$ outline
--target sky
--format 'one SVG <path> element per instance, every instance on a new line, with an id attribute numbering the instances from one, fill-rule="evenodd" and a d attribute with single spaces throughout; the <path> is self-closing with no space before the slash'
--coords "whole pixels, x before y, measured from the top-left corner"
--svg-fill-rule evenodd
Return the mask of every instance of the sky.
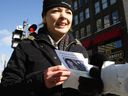
<path id="1" fill-rule="evenodd" d="M 41 23 L 42 21 L 41 12 L 42 14 L 42 0 L 1 0 L 0 3 L 0 70 L 3 69 L 4 65 L 3 61 L 4 63 L 5 59 L 7 63 L 10 57 L 12 52 L 13 52 L 13 48 L 11 48 L 12 33 L 16 28 L 19 25 L 23 25 L 23 21 L 27 20 L 27 23 L 31 25 L 32 24 L 37 24 L 37 25 Z"/>

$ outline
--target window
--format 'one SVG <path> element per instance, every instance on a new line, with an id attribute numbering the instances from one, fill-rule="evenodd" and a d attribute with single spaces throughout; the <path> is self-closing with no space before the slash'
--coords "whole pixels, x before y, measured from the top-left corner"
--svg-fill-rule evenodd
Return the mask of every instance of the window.
<path id="1" fill-rule="evenodd" d="M 119 20 L 118 11 L 114 11 L 112 14 L 112 23 L 115 24 L 119 22 Z"/>
<path id="2" fill-rule="evenodd" d="M 102 28 L 102 23 L 101 19 L 97 19 L 96 23 L 97 31 L 100 31 Z"/>
<path id="3" fill-rule="evenodd" d="M 91 28 L 90 24 L 86 26 L 86 31 L 88 36 L 91 35 Z"/>
<path id="4" fill-rule="evenodd" d="M 85 11 L 85 16 L 87 20 L 90 16 L 89 12 L 89 8 L 86 8 Z"/>
<path id="5" fill-rule="evenodd" d="M 81 38 L 85 36 L 85 28 L 83 26 L 81 29 Z"/>
<path id="6" fill-rule="evenodd" d="M 100 11 L 100 4 L 98 0 L 95 4 L 95 14 L 99 13 Z"/>
<path id="7" fill-rule="evenodd" d="M 77 25 L 78 23 L 78 16 L 76 14 L 74 17 L 74 24 Z"/>
<path id="8" fill-rule="evenodd" d="M 110 26 L 110 22 L 109 15 L 106 15 L 104 18 L 104 28 L 106 28 Z"/>
<path id="9" fill-rule="evenodd" d="M 76 31 L 75 34 L 76 38 L 79 39 L 79 31 Z"/>
<path id="10" fill-rule="evenodd" d="M 84 21 L 84 15 L 82 10 L 80 13 L 80 23 Z"/>
<path id="11" fill-rule="evenodd" d="M 88 6 L 89 3 L 89 0 L 85 0 L 85 2 Z"/>
<path id="12" fill-rule="evenodd" d="M 117 40 L 119 41 L 115 41 L 115 47 L 118 48 L 122 47 L 122 43 L 121 40 Z"/>
<path id="13" fill-rule="evenodd" d="M 79 7 L 82 7 L 83 3 L 84 0 L 78 0 L 79 2 Z"/>
<path id="14" fill-rule="evenodd" d="M 77 0 L 73 2 L 75 3 L 73 4 L 74 6 L 73 5 L 74 10 L 77 10 L 78 8 Z"/>
<path id="15" fill-rule="evenodd" d="M 116 3 L 118 1 L 116 0 L 110 0 L 110 3 L 111 5 Z"/>
<path id="16" fill-rule="evenodd" d="M 107 0 L 102 0 L 102 8 L 104 9 L 108 7 L 108 3 Z"/>

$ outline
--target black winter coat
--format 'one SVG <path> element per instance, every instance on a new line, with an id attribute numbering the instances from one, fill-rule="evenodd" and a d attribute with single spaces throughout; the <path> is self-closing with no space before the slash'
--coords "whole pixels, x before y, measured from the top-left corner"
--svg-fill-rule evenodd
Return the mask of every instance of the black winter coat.
<path id="1" fill-rule="evenodd" d="M 2 96 L 87 96 L 85 95 L 80 94 L 80 92 L 70 88 L 68 89 L 63 89 L 61 85 L 50 89 L 46 88 L 45 83 L 44 85 L 43 71 L 49 67 L 52 66 L 59 65 L 61 64 L 55 52 L 55 48 L 56 49 L 51 43 L 48 37 L 48 33 L 46 29 L 40 29 L 37 38 L 34 40 L 32 40 L 26 39 L 21 42 L 13 52 L 7 66 L 3 72 L 3 77 L 1 81 L 1 89 L 4 95 Z M 87 53 L 84 47 L 83 47 L 79 44 L 77 42 L 71 35 L 67 35 L 69 36 L 69 41 L 64 50 L 67 51 L 78 52 L 83 53 L 85 57 L 87 57 Z"/>

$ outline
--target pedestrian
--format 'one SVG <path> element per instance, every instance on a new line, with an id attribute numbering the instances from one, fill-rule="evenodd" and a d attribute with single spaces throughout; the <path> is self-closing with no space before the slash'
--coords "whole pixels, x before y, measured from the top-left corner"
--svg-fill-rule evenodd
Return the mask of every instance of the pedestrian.
<path id="1" fill-rule="evenodd" d="M 77 52 L 81 53 L 86 57 L 84 58 L 88 58 L 88 55 L 84 47 L 79 44 L 74 38 L 71 34 L 70 30 L 72 25 L 73 15 L 73 11 L 71 7 L 70 3 L 67 2 L 63 0 L 44 0 L 43 3 L 43 10 L 42 15 L 44 26 L 38 30 L 38 33 L 35 39 L 31 40 L 27 39 L 23 40 L 22 41 L 14 50 L 6 67 L 3 72 L 1 83 L 3 90 L 7 90 L 6 91 L 3 96 L 95 96 L 95 94 L 87 95 L 83 91 L 82 93 L 78 90 L 70 88 L 62 88 L 63 83 L 70 77 L 71 73 L 69 70 L 62 66 L 60 61 L 57 56 L 55 52 L 55 50 L 61 50 L 73 52 Z M 80 87 L 83 85 L 83 88 L 86 86 L 84 90 L 88 90 L 86 85 L 81 84 L 81 82 L 79 82 L 81 86 Z M 93 89 L 89 92 L 92 93 L 90 92 L 97 89 Z M 84 78 L 82 78 L 83 83 L 84 82 Z"/>

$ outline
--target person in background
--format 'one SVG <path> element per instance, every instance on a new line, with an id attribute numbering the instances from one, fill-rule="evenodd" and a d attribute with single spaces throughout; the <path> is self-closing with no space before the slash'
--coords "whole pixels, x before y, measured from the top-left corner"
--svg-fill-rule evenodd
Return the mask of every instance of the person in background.
<path id="1" fill-rule="evenodd" d="M 6 92 L 1 91 L 3 92 L 3 96 L 96 96 L 95 91 L 100 91 L 96 89 L 100 86 L 98 85 L 96 86 L 91 84 L 96 80 L 91 79 L 91 82 L 87 85 L 83 83 L 86 82 L 86 78 L 82 77 L 81 76 L 80 81 L 81 81 L 82 78 L 82 82 L 79 82 L 80 84 L 80 90 L 82 86 L 82 88 L 85 90 L 83 91 L 70 88 L 63 88 L 62 86 L 65 81 L 70 77 L 71 73 L 69 70 L 62 66 L 60 61 L 57 56 L 55 50 L 61 50 L 73 52 L 77 52 L 81 53 L 86 57 L 84 58 L 88 58 L 88 56 L 87 52 L 84 47 L 79 44 L 71 34 L 71 29 L 73 17 L 73 11 L 71 7 L 70 3 L 67 2 L 63 0 L 44 0 L 43 3 L 43 10 L 42 15 L 44 26 L 38 30 L 38 32 L 37 36 L 34 40 L 26 39 L 21 42 L 14 50 L 8 62 L 7 66 L 3 72 L 2 77 L 3 75 L 1 82 L 2 90 L 6 91 Z M 89 86 L 92 85 L 91 90 L 89 95 L 87 91 L 86 90 L 91 87 Z M 99 81 L 98 84 L 100 83 Z"/>

